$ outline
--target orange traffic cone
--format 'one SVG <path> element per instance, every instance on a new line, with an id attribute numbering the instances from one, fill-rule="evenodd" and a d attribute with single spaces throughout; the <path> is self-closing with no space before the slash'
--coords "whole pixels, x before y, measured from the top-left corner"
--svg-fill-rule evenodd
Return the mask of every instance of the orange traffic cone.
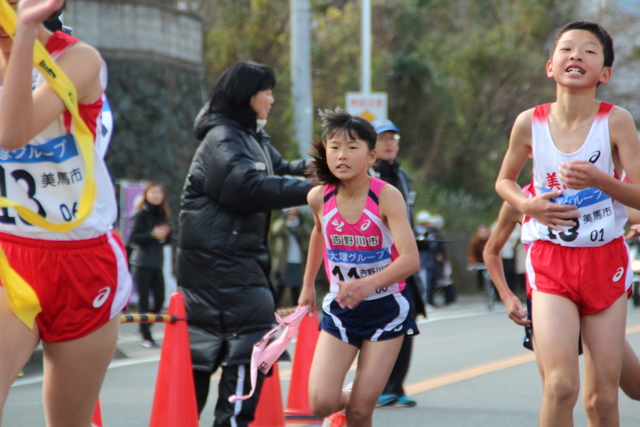
<path id="1" fill-rule="evenodd" d="M 150 427 L 198 427 L 198 417 L 187 326 L 186 320 L 178 320 L 177 322 L 166 324 L 160 359 L 150 423 Z M 181 319 L 186 319 L 186 313 L 183 294 L 176 292 L 171 295 L 168 313 Z"/>
<path id="2" fill-rule="evenodd" d="M 280 383 L 278 364 L 273 363 L 271 375 L 266 377 L 259 397 L 257 408 L 256 408 L 254 421 L 249 424 L 249 427 L 285 427 L 285 422 L 283 410 L 283 406 Z"/>
<path id="3" fill-rule="evenodd" d="M 91 427 L 103 427 L 100 404 L 99 400 L 98 400 L 95 407 L 91 425 Z"/>
<path id="4" fill-rule="evenodd" d="M 299 325 L 295 354 L 293 359 L 292 372 L 285 415 L 287 419 L 303 419 L 309 423 L 322 423 L 322 418 L 314 416 L 309 403 L 308 391 L 309 375 L 315 349 L 319 333 L 319 326 L 316 311 L 312 317 L 306 316 Z"/>

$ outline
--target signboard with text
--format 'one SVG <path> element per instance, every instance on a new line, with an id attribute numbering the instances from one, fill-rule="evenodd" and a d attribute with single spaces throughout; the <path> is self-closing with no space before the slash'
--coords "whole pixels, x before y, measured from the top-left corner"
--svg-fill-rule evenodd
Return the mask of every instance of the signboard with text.
<path id="1" fill-rule="evenodd" d="M 387 92 L 375 92 L 366 94 L 358 92 L 348 92 L 346 99 L 346 109 L 350 114 L 360 116 L 370 121 L 387 118 Z"/>

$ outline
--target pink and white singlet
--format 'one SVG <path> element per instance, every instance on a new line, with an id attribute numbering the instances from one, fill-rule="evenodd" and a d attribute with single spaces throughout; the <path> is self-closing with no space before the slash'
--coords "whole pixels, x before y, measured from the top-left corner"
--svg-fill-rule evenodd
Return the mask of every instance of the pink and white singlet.
<path id="1" fill-rule="evenodd" d="M 331 184 L 325 185 L 323 190 L 324 200 L 322 230 L 325 241 L 325 263 L 326 273 L 330 283 L 329 293 L 339 293 L 339 286 L 336 282 L 361 278 L 375 274 L 390 265 L 398 256 L 390 230 L 384 224 L 380 217 L 379 204 L 380 191 L 386 183 L 376 178 L 371 178 L 369 193 L 364 209 L 358 221 L 353 224 L 346 222 L 339 212 L 336 200 L 336 186 Z M 403 290 L 405 286 L 404 280 L 373 292 L 364 300 L 374 300 Z"/>

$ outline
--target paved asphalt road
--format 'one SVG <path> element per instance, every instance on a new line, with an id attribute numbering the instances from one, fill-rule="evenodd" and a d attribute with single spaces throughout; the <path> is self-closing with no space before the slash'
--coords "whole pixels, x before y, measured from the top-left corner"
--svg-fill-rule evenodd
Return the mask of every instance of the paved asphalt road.
<path id="1" fill-rule="evenodd" d="M 487 426 L 494 427 L 532 427 L 537 425 L 537 415 L 541 399 L 540 380 L 532 354 L 521 346 L 523 330 L 508 320 L 500 303 L 492 313 L 486 311 L 479 297 L 462 297 L 457 306 L 430 310 L 429 319 L 422 319 L 420 324 L 421 334 L 415 338 L 413 358 L 409 375 L 405 383 L 407 392 L 419 403 L 415 408 L 378 408 L 374 415 L 374 426 L 433 427 Z M 115 359 L 108 373 L 101 395 L 104 427 L 148 427 L 154 391 L 160 351 L 141 348 L 132 325 L 123 325 L 118 346 L 119 358 Z M 15 382 L 4 411 L 3 427 L 40 427 L 45 425 L 41 402 L 41 377 L 35 368 L 27 376 Z M 640 404 L 620 393 L 621 426 L 640 426 Z M 640 311 L 630 305 L 628 319 L 628 338 L 634 348 L 640 353 Z M 203 427 L 212 426 L 216 384 L 212 384 L 211 394 L 199 424 Z M 287 363 L 281 363 L 280 370 L 283 399 L 285 404 L 292 366 Z M 580 399 L 575 410 L 576 426 L 587 426 L 587 421 Z M 161 327 L 155 326 L 154 332 L 161 335 Z M 287 427 L 302 425 L 287 423 Z"/>

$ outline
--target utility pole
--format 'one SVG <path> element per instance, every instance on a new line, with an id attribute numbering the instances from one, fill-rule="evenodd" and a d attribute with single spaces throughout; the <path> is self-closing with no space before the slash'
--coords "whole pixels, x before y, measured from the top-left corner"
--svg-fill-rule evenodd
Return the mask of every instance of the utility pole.
<path id="1" fill-rule="evenodd" d="M 300 155 L 303 157 L 307 156 L 310 149 L 313 129 L 313 107 L 311 77 L 311 28 L 310 0 L 290 0 L 291 56 L 292 99 L 294 112 L 295 138 L 298 142 Z"/>
<path id="2" fill-rule="evenodd" d="M 362 19 L 361 28 L 361 93 L 366 94 L 371 93 L 371 0 L 361 0 L 362 4 L 361 3 L 362 10 L 361 15 Z"/>
<path id="3" fill-rule="evenodd" d="M 371 19 L 371 0 L 361 0 L 361 87 L 360 92 L 347 92 L 346 101 L 346 110 L 351 114 L 363 117 L 367 120 L 372 121 L 378 119 L 387 118 L 387 96 L 386 92 L 380 92 L 372 93 L 371 89 L 371 48 L 372 42 Z"/>

